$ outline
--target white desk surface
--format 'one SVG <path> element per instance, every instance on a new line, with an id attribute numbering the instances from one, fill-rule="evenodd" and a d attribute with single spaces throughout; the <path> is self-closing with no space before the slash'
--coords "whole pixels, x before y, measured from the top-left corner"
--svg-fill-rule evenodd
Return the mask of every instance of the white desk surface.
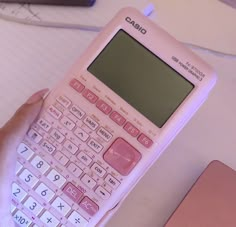
<path id="1" fill-rule="evenodd" d="M 129 195 L 119 210 L 108 223 L 106 227 L 161 227 L 172 213 L 196 179 L 210 161 L 217 159 L 236 169 L 236 87 L 236 59 L 213 55 L 209 53 L 198 50 L 194 51 L 214 67 L 218 74 L 218 81 L 216 86 L 207 101 L 169 147 L 138 184 L 136 188 Z M 4 123 L 14 111 L 32 92 L 44 87 L 52 87 L 64 74 L 75 60 L 89 44 L 97 33 L 72 30 L 49 29 L 22 25 L 0 20 L 0 96 L 1 100 L 0 107 L 1 112 L 0 119 L 0 126 Z M 156 0 L 157 15 L 156 22 L 182 41 L 196 44 L 228 53 L 236 54 L 236 30 L 234 24 L 236 20 L 236 11 L 214 0 L 209 0 L 207 4 L 204 0 L 194 1 L 182 0 L 174 4 L 173 1 Z M 17 86 L 18 94 L 13 90 Z"/>

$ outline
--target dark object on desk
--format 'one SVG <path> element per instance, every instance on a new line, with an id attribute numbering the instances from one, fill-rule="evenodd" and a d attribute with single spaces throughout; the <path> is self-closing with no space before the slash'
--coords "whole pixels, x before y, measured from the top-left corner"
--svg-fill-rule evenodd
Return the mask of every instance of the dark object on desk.
<path id="1" fill-rule="evenodd" d="M 176 210 L 165 225 L 165 227 L 236 227 L 236 217 L 235 213 L 236 209 L 236 172 L 232 169 L 222 163 L 218 161 L 212 161 L 208 166 L 202 174 L 198 179 Z"/>
<path id="2" fill-rule="evenodd" d="M 67 6 L 65 5 L 72 6 L 92 6 L 95 2 L 97 0 L 0 0 L 0 2 L 13 3 L 22 3 L 39 4 L 57 5 L 62 5 Z"/>
<path id="3" fill-rule="evenodd" d="M 236 0 L 219 0 L 222 2 L 234 8 L 236 8 Z"/>

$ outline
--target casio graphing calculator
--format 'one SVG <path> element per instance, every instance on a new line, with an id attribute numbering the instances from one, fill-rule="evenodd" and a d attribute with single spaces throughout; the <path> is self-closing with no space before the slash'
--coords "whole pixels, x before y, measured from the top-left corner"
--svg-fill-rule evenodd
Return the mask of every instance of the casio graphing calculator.
<path id="1" fill-rule="evenodd" d="M 119 12 L 97 37 L 64 78 L 46 98 L 41 114 L 32 126 L 17 150 L 18 160 L 16 170 L 16 177 L 12 187 L 12 212 L 15 222 L 20 226 L 67 226 L 86 227 L 103 226 L 100 221 L 106 221 L 109 215 L 126 196 L 193 115 L 207 97 L 216 80 L 215 74 L 211 67 L 156 25 L 136 10 L 131 8 L 125 8 Z"/>

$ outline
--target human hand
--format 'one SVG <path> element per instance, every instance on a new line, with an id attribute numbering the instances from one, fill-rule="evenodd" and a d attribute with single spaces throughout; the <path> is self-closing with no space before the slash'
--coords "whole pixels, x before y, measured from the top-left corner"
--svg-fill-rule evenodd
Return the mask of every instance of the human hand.
<path id="1" fill-rule="evenodd" d="M 43 103 L 43 98 L 48 91 L 48 89 L 44 89 L 39 91 L 30 97 L 17 111 L 14 115 L 0 130 L 0 226 L 8 225 L 9 227 L 14 225 L 10 211 L 11 203 L 11 187 L 13 179 L 14 179 L 16 163 L 16 151 L 18 146 L 22 141 L 30 126 L 38 115 Z"/>

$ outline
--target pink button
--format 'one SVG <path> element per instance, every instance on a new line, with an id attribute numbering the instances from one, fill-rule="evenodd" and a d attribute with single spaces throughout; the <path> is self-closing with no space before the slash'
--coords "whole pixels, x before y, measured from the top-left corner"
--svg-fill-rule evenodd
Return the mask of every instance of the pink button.
<path id="1" fill-rule="evenodd" d="M 127 122 L 124 127 L 124 128 L 131 136 L 136 137 L 139 133 L 140 131 L 133 125 L 129 122 Z"/>
<path id="2" fill-rule="evenodd" d="M 63 191 L 66 195 L 74 201 L 76 202 L 82 197 L 83 193 L 84 192 L 82 192 L 75 186 L 71 183 L 69 183 L 64 187 Z"/>
<path id="3" fill-rule="evenodd" d="M 78 92 L 81 93 L 84 89 L 85 87 L 82 83 L 75 79 L 72 79 L 69 84 L 70 86 Z"/>
<path id="4" fill-rule="evenodd" d="M 152 140 L 145 135 L 143 134 L 141 134 L 138 138 L 138 140 L 141 144 L 147 148 L 150 148 L 152 146 L 153 142 Z"/>
<path id="5" fill-rule="evenodd" d="M 100 110 L 105 114 L 108 115 L 111 111 L 112 110 L 111 106 L 110 106 L 102 100 L 99 100 L 96 105 L 96 107 Z"/>
<path id="6" fill-rule="evenodd" d="M 83 95 L 87 100 L 93 104 L 97 102 L 96 101 L 98 100 L 98 98 L 93 92 L 88 89 L 86 89 L 83 93 Z"/>
<path id="7" fill-rule="evenodd" d="M 120 126 L 121 126 L 125 123 L 126 119 L 117 112 L 115 110 L 110 116 L 110 118 Z"/>
<path id="8" fill-rule="evenodd" d="M 119 138 L 115 140 L 115 141 L 106 152 L 104 155 L 104 160 L 109 164 L 116 170 L 121 174 L 125 176 L 129 174 L 133 169 L 139 161 L 141 159 L 141 155 L 136 149 L 123 139 Z"/>
<path id="9" fill-rule="evenodd" d="M 99 206 L 93 201 L 89 198 L 88 197 L 84 197 L 82 201 L 80 202 L 79 206 L 90 215 L 92 216 L 96 214 L 98 212 L 99 208 Z"/>

